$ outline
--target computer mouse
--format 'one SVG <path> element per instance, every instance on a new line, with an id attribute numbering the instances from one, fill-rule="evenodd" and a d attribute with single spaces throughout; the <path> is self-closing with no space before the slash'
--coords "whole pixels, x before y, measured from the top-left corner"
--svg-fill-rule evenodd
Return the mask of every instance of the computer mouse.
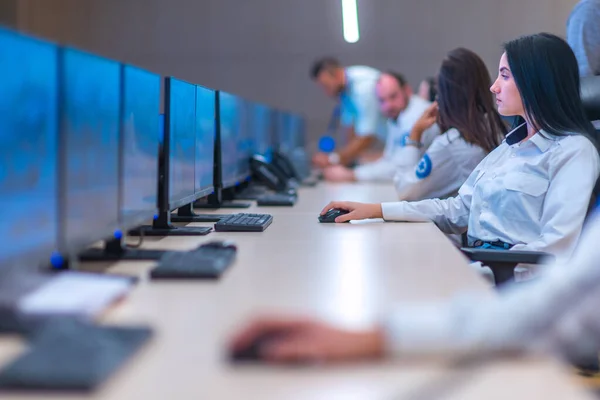
<path id="1" fill-rule="evenodd" d="M 324 214 L 325 215 L 320 215 L 318 219 L 319 219 L 319 222 L 324 223 L 334 223 L 336 218 L 339 216 L 344 215 L 349 213 L 349 211 L 341 209 L 331 209 Z"/>
<path id="2" fill-rule="evenodd" d="M 201 247 L 215 248 L 228 249 L 237 250 L 237 247 L 233 241 L 211 241 L 198 246 Z"/>
<path id="3" fill-rule="evenodd" d="M 230 353 L 230 360 L 234 362 L 241 362 L 262 361 L 262 357 L 260 353 L 262 347 L 270 341 L 275 340 L 278 338 L 283 337 L 281 333 L 266 332 L 256 337 L 253 341 L 243 348 L 235 350 Z"/>

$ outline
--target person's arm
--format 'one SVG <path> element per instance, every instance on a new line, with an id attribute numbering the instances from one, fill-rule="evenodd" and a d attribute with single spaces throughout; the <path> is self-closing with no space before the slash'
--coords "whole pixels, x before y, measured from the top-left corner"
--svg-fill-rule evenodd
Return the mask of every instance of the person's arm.
<path id="1" fill-rule="evenodd" d="M 356 135 L 351 139 L 347 145 L 338 152 L 339 158 L 339 163 L 343 165 L 348 165 L 352 162 L 367 149 L 371 147 L 373 143 L 377 140 L 374 132 L 370 134 L 360 136 Z"/>
<path id="2" fill-rule="evenodd" d="M 321 152 L 316 153 L 313 159 L 313 163 L 317 166 L 323 168 L 330 165 L 341 165 L 346 166 L 350 164 L 367 149 L 369 148 L 376 139 L 375 133 L 365 136 L 358 136 L 352 126 L 344 126 L 344 134 L 348 141 L 347 145 L 341 149 L 328 154 Z"/>
<path id="3" fill-rule="evenodd" d="M 345 147 L 339 151 L 340 163 L 346 166 L 356 159 L 377 140 L 377 134 L 385 128 L 385 122 L 380 112 L 374 85 L 366 84 L 357 90 L 352 99 L 357 111 L 353 126 L 353 136 Z"/>
<path id="4" fill-rule="evenodd" d="M 458 182 L 459 171 L 452 154 L 448 151 L 449 141 L 449 136 L 440 137 L 440 138 L 432 144 L 426 153 L 419 159 L 419 153 L 402 155 L 408 160 L 412 163 L 398 167 L 394 180 L 394 184 L 400 200 L 411 201 L 418 200 L 429 197 L 439 197 L 433 193 L 444 193 L 446 196 L 456 191 L 464 182 Z M 476 156 L 480 156 L 479 151 Z M 475 151 L 479 150 L 474 147 Z"/>
<path id="5" fill-rule="evenodd" d="M 486 160 L 484 159 L 475 169 L 464 184 L 460 187 L 458 195 L 455 197 L 441 200 L 439 199 L 430 199 L 414 202 L 400 201 L 402 202 L 384 203 L 381 205 L 382 215 L 385 220 L 417 222 L 430 221 L 434 222 L 443 232 L 448 233 L 461 234 L 465 232 L 468 226 L 468 221 L 469 217 L 474 186 Z M 341 217 L 345 217 L 349 214 Z"/>
<path id="6" fill-rule="evenodd" d="M 591 195 L 600 172 L 600 160 L 597 149 L 585 138 L 581 136 L 564 138 L 563 141 L 572 142 L 563 144 L 565 148 L 555 154 L 551 161 L 550 182 L 545 197 L 540 222 L 542 229 L 540 236 L 536 240 L 526 244 L 517 244 L 511 249 L 516 250 L 527 250 L 544 251 L 564 257 L 569 257 L 577 243 L 589 205 Z"/>
<path id="7" fill-rule="evenodd" d="M 411 143 L 396 150 L 390 152 L 389 156 L 381 159 L 376 162 L 359 166 L 355 168 L 354 175 L 356 181 L 387 181 L 391 180 L 400 172 L 414 169 L 421 157 L 423 149 L 428 149 L 435 138 L 439 136 L 439 128 L 435 123 L 437 116 L 437 103 L 434 103 L 427 109 L 411 129 L 410 135 Z M 395 146 L 393 138 L 388 137 L 388 143 L 386 143 L 386 148 Z M 392 134 L 388 128 L 388 135 Z M 418 148 L 416 143 L 420 143 Z"/>
<path id="8" fill-rule="evenodd" d="M 258 349 L 266 362 L 299 362 L 356 361 L 387 356 L 432 355 L 446 354 L 457 357 L 477 355 L 491 355 L 527 351 L 531 352 L 552 351 L 567 356 L 577 355 L 586 350 L 597 349 L 600 342 L 600 320 L 597 309 L 600 299 L 600 246 L 596 245 L 600 233 L 600 219 L 597 215 L 590 223 L 572 260 L 567 264 L 557 265 L 537 281 L 526 284 L 514 284 L 498 294 L 475 294 L 450 301 L 421 302 L 410 305 L 401 305 L 377 327 L 361 331 L 349 331 L 309 318 L 279 317 L 257 318 L 238 332 L 230 342 L 229 349 L 234 352 L 245 348 L 258 338 L 271 335 L 272 339 Z"/>
<path id="9" fill-rule="evenodd" d="M 396 169 L 396 167 L 392 161 L 384 157 L 376 161 L 360 165 L 354 168 L 354 178 L 358 181 L 390 181 L 393 179 Z"/>
<path id="10" fill-rule="evenodd" d="M 501 292 L 499 296 L 484 298 L 475 295 L 456 299 L 452 302 L 438 302 L 401 306 L 394 311 L 387 320 L 385 332 L 388 339 L 388 351 L 398 355 L 433 353 L 458 353 L 555 350 L 568 355 L 582 344 L 589 345 L 589 339 L 594 337 L 595 345 L 599 344 L 600 324 L 597 309 L 600 299 L 600 269 L 597 264 L 600 259 L 600 248 L 597 244 L 597 239 L 600 235 L 600 218 L 596 217 L 588 227 L 574 256 L 568 263 L 554 265 L 547 273 L 534 282 L 523 284 L 514 284 Z"/>
<path id="11" fill-rule="evenodd" d="M 585 76 L 600 75 L 600 7 L 596 3 L 588 2 L 584 2 L 575 6 L 575 7 L 569 18 L 567 25 L 567 41 L 575 53 L 579 66 L 581 76 Z"/>

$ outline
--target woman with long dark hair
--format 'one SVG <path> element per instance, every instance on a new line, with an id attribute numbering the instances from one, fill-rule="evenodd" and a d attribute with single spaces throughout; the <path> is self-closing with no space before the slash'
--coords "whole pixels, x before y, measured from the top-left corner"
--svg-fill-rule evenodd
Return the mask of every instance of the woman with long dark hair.
<path id="1" fill-rule="evenodd" d="M 499 76 L 490 89 L 496 98 L 499 113 L 506 116 L 518 116 L 525 121 L 510 133 L 502 144 L 481 162 L 453 198 L 377 204 L 366 204 L 347 202 L 332 202 L 324 208 L 323 213 L 332 208 L 340 208 L 351 212 L 337 218 L 336 222 L 376 217 L 398 221 L 433 221 L 446 233 L 460 234 L 467 232 L 469 246 L 479 247 L 545 251 L 567 259 L 571 255 L 581 231 L 595 184 L 600 172 L 600 164 L 593 125 L 587 120 L 580 96 L 580 79 L 576 60 L 572 51 L 565 41 L 551 34 L 538 34 L 519 38 L 507 43 L 499 65 Z"/>
<path id="2" fill-rule="evenodd" d="M 414 125 L 410 133 L 408 145 L 399 150 L 398 159 L 402 160 L 402 164 L 398 166 L 394 181 L 400 200 L 419 200 L 427 198 L 443 198 L 455 195 L 474 169 L 486 155 L 498 146 L 506 133 L 506 128 L 495 108 L 493 97 L 489 90 L 491 79 L 485 64 L 477 54 L 464 48 L 458 48 L 449 52 L 442 63 L 438 76 L 438 89 L 437 100 Z M 443 133 L 435 139 L 421 158 L 417 145 L 421 142 L 421 137 L 436 121 Z"/>
<path id="3" fill-rule="evenodd" d="M 328 206 L 351 210 L 347 216 L 338 217 L 338 221 L 376 217 L 401 220 L 430 219 L 446 230 L 461 232 L 468 226 L 470 241 L 480 236 L 525 248 L 540 248 L 569 253 L 577 241 L 592 190 L 599 173 L 599 160 L 590 125 L 584 114 L 579 93 L 579 77 L 574 54 L 562 39 L 547 33 L 521 37 L 506 44 L 500 65 L 498 78 L 491 88 L 497 99 L 499 112 L 504 115 L 520 115 L 526 122 L 507 136 L 507 140 L 484 160 L 461 189 L 458 197 L 442 201 L 403 202 L 389 205 L 348 203 L 333 203 Z M 399 308 L 376 328 L 362 331 L 347 331 L 307 318 L 264 318 L 255 320 L 234 337 L 230 348 L 235 353 L 262 339 L 256 351 L 261 359 L 272 362 L 362 360 L 391 354 L 400 356 L 413 353 L 482 353 L 527 350 L 551 350 L 565 353 L 598 343 L 599 321 L 597 307 L 600 291 L 599 248 L 596 241 L 600 233 L 600 215 L 595 216 L 573 259 L 566 263 L 556 266 L 535 282 L 501 292 L 499 297 L 467 298 L 430 304 L 416 304 Z"/>

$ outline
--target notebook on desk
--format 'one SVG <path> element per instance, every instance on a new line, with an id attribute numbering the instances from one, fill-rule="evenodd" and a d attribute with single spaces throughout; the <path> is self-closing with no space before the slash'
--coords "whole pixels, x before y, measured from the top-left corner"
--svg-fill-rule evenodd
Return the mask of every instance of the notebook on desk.
<path id="1" fill-rule="evenodd" d="M 31 270 L 14 270 L 0 275 L 0 307 L 4 310 L 6 315 L 11 313 L 28 321 L 59 316 L 71 316 L 89 319 L 97 316 L 111 305 L 128 294 L 135 282 L 132 278 L 127 277 L 70 271 L 55 273 L 32 272 Z"/>

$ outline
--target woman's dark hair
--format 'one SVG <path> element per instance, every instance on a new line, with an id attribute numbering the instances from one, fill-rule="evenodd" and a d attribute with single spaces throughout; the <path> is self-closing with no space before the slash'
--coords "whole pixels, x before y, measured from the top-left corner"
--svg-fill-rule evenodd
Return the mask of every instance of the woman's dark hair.
<path id="1" fill-rule="evenodd" d="M 489 153 L 498 146 L 503 137 L 507 133 L 507 128 L 496 109 L 493 96 L 489 89 L 491 85 L 491 79 L 486 66 L 479 56 L 470 50 L 463 48 L 458 48 L 449 52 L 442 64 L 438 76 L 437 84 L 439 112 L 438 122 L 442 131 L 454 128 L 458 130 L 466 142 L 479 146 Z"/>
<path id="2" fill-rule="evenodd" d="M 428 100 L 431 102 L 435 101 L 437 96 L 436 82 L 436 78 L 432 77 L 429 77 L 425 79 L 429 87 L 428 94 Z"/>
<path id="3" fill-rule="evenodd" d="M 598 147 L 595 130 L 593 126 L 587 117 L 580 96 L 580 77 L 576 57 L 567 43 L 557 36 L 545 33 L 523 36 L 508 42 L 504 46 L 509 66 L 517 87 L 521 96 L 527 118 L 536 130 L 543 130 L 550 134 L 560 136 L 575 134 L 582 134 L 589 138 L 594 145 Z"/>

